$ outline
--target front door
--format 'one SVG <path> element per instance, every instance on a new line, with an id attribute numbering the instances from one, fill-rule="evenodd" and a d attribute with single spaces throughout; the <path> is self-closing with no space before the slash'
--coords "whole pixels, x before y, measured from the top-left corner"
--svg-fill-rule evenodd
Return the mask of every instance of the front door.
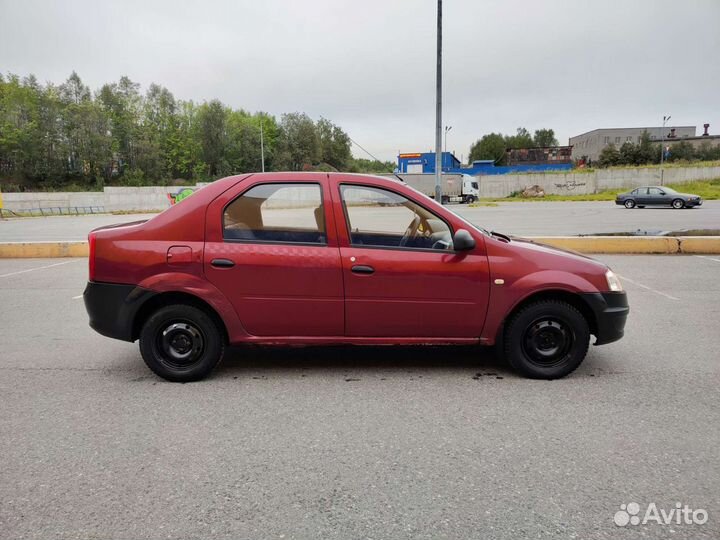
<path id="1" fill-rule="evenodd" d="M 650 187 L 652 188 L 648 188 L 648 204 L 653 205 L 659 205 L 663 206 L 665 205 L 670 206 L 670 200 L 664 191 L 658 188 Z"/>
<path id="2" fill-rule="evenodd" d="M 204 266 L 207 278 L 226 295 L 233 305 L 246 331 L 254 336 L 342 336 L 344 329 L 343 285 L 339 251 L 333 226 L 326 226 L 327 185 L 320 182 L 281 181 L 250 184 L 238 189 L 241 193 L 221 207 L 209 208 L 208 218 L 222 220 L 222 227 L 208 227 L 204 258 Z"/>
<path id="3" fill-rule="evenodd" d="M 489 287 L 488 262 L 480 238 L 475 249 L 467 252 L 452 251 L 452 228 L 448 222 L 416 202 L 394 191 L 371 185 L 341 183 L 338 191 L 342 205 L 336 205 L 336 221 L 345 238 L 340 249 L 345 287 L 345 315 L 346 335 L 354 337 L 396 337 L 471 338 L 480 336 L 486 312 Z"/>

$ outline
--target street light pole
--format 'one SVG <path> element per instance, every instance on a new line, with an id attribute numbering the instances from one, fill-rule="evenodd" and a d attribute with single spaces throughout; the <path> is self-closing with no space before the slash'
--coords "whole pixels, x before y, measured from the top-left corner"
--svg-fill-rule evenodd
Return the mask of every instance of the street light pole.
<path id="1" fill-rule="evenodd" d="M 441 159 L 442 129 L 442 0 L 438 0 L 437 17 L 437 41 L 436 64 L 436 115 L 435 138 L 435 200 L 442 205 L 441 172 L 442 163 Z"/>
<path id="2" fill-rule="evenodd" d="M 263 122 L 263 117 L 261 113 L 260 118 L 260 132 L 261 154 L 261 170 L 264 174 L 265 171 L 264 156 L 264 145 Z"/>
<path id="3" fill-rule="evenodd" d="M 445 126 L 444 131 L 445 135 L 444 146 L 444 153 L 447 153 L 447 136 L 448 132 L 452 129 L 452 126 Z"/>
<path id="4" fill-rule="evenodd" d="M 663 121 L 661 133 L 661 153 L 660 170 L 661 174 L 660 185 L 664 185 L 664 171 L 663 167 L 664 157 L 664 134 L 666 123 L 672 117 L 669 115 L 667 116 L 663 116 Z"/>

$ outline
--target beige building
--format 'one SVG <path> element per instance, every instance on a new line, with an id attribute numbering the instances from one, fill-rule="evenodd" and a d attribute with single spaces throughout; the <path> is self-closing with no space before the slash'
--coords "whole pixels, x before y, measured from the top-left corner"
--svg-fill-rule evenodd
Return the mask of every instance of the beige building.
<path id="1" fill-rule="evenodd" d="M 618 128 L 598 129 L 570 138 L 569 143 L 573 148 L 571 157 L 575 160 L 583 157 L 593 161 L 598 159 L 603 148 L 613 143 L 618 149 L 624 142 L 638 143 L 643 133 L 647 131 L 651 139 L 660 141 L 663 129 L 662 127 L 640 127 L 638 128 Z M 696 126 L 666 126 L 663 139 L 670 141 L 676 141 L 696 137 Z"/>

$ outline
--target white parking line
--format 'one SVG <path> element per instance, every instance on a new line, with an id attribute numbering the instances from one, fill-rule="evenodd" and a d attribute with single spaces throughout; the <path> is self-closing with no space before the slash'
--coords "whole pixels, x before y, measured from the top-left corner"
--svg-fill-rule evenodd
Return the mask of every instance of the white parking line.
<path id="1" fill-rule="evenodd" d="M 701 258 L 703 259 L 712 261 L 720 263 L 720 258 L 715 258 L 699 255 L 695 255 L 695 257 Z"/>
<path id="2" fill-rule="evenodd" d="M 49 265 L 38 267 L 28 269 L 9 273 L 0 275 L 0 278 L 13 276 L 16 275 L 34 271 L 36 270 L 40 270 L 58 266 L 68 264 L 75 262 L 78 262 L 78 260 L 69 260 L 71 261 L 66 261 Z"/>
<path id="3" fill-rule="evenodd" d="M 678 301 L 681 299 L 668 294 L 654 289 L 646 285 L 640 283 L 618 274 L 618 277 L 623 280 L 627 281 L 637 286 L 650 291 L 657 294 L 672 300 Z"/>

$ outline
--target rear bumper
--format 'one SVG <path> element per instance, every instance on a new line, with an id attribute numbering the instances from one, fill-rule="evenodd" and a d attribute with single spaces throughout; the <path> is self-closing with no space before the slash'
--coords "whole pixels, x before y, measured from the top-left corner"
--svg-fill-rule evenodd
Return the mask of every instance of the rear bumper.
<path id="1" fill-rule="evenodd" d="M 133 323 L 140 306 L 149 298 L 155 294 L 153 291 L 132 285 L 103 283 L 89 281 L 83 294 L 84 303 L 88 314 L 90 327 L 102 335 L 116 339 L 130 342 L 134 341 L 133 330 Z"/>
<path id="2" fill-rule="evenodd" d="M 626 292 L 607 292 L 605 293 L 586 293 L 581 295 L 593 311 L 597 325 L 596 340 L 595 345 L 600 345 L 613 342 L 622 338 L 624 334 L 624 329 L 629 311 L 629 306 Z"/>

